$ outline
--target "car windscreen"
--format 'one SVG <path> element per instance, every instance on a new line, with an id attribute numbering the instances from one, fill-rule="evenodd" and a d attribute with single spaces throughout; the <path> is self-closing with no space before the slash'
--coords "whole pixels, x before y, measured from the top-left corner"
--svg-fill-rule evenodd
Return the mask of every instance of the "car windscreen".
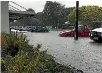
<path id="1" fill-rule="evenodd" d="M 85 26 L 78 26 L 78 31 L 81 31 L 85 29 Z M 75 31 L 75 27 L 74 29 L 71 30 Z"/>

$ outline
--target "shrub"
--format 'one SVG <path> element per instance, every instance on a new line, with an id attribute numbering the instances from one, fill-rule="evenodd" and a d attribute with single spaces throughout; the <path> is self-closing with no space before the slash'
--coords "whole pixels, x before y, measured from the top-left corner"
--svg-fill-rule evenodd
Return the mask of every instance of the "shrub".
<path id="1" fill-rule="evenodd" d="M 16 37 L 12 35 L 4 34 L 6 41 L 5 45 L 2 48 L 2 53 L 3 57 L 5 54 L 5 58 L 3 58 L 2 65 L 2 70 L 5 70 L 6 72 L 7 73 L 60 73 L 58 72 L 65 73 L 69 73 L 69 69 L 65 66 L 59 64 L 55 62 L 53 58 L 54 58 L 54 57 L 48 54 L 47 53 L 46 49 L 45 51 L 40 51 L 41 46 L 39 43 L 36 48 L 35 46 L 34 48 L 28 44 L 28 40 L 25 39 L 27 38 L 20 36 L 21 37 Z"/>
<path id="2" fill-rule="evenodd" d="M 22 51 L 19 51 L 17 55 L 15 57 L 9 56 L 7 56 L 5 60 L 6 62 L 5 66 L 6 68 L 6 72 L 9 73 L 58 73 L 63 71 L 63 73 L 68 73 L 69 69 L 68 71 L 68 68 L 59 64 L 54 61 L 52 56 L 47 54 L 46 52 L 48 51 L 40 51 L 39 48 L 40 50 L 40 45 L 36 46 L 38 47 L 35 47 L 32 53 L 30 52 L 26 52 L 26 53 Z"/>
<path id="3" fill-rule="evenodd" d="M 20 50 L 26 51 L 31 50 L 31 47 L 28 43 L 29 40 L 26 39 L 26 37 L 18 36 L 20 37 L 15 37 L 14 35 L 4 34 L 3 35 L 5 39 L 5 45 L 2 46 L 2 51 L 1 49 L 3 57 L 5 55 L 10 55 L 14 57 L 18 52 Z"/>
<path id="4" fill-rule="evenodd" d="M 5 71 L 5 60 L 1 60 L 1 71 Z"/>

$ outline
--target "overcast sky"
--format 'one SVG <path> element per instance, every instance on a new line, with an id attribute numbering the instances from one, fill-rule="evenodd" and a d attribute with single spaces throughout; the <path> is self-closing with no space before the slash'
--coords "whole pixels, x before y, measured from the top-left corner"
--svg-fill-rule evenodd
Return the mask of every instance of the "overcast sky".
<path id="1" fill-rule="evenodd" d="M 36 13 L 39 12 L 41 12 L 44 8 L 44 4 L 45 6 L 46 1 L 32 1 L 29 0 L 25 1 L 13 1 L 20 5 L 28 9 L 29 8 L 30 8 L 34 9 Z M 102 6 L 102 1 L 100 0 L 79 0 L 79 2 L 80 6 L 85 5 L 95 5 Z M 65 7 L 71 7 L 75 6 L 76 2 L 75 0 L 70 0 L 68 1 L 63 0 L 59 1 L 55 1 L 61 3 L 63 5 L 65 5 Z M 17 6 L 11 3 L 10 4 L 12 5 L 16 7 L 17 7 Z"/>

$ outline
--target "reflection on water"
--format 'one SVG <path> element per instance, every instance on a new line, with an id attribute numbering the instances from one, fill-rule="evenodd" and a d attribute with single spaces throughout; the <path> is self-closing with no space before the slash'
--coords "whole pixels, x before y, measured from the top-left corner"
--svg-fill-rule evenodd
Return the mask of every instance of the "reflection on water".
<path id="1" fill-rule="evenodd" d="M 45 50 L 47 49 L 49 54 L 53 55 L 55 58 L 57 62 L 67 65 L 67 64 L 69 65 L 70 64 L 78 68 L 83 70 L 84 71 L 86 72 L 84 73 L 102 73 L 102 43 L 96 43 L 91 40 L 89 39 L 91 38 L 79 38 L 78 42 L 77 40 L 76 42 L 73 37 L 60 37 L 57 35 L 61 32 L 59 31 L 51 31 L 48 33 L 29 33 L 31 32 L 25 33 L 30 41 L 29 43 L 36 46 L 37 43 L 42 44 L 42 46 L 41 50 Z"/>

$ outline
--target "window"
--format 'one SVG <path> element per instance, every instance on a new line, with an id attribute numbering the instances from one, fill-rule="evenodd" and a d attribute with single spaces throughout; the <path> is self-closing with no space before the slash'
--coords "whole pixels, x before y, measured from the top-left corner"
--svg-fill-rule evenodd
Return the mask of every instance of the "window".
<path id="1" fill-rule="evenodd" d="M 78 29 L 78 31 L 81 31 L 85 29 L 85 27 L 83 26 L 79 26 Z"/>

